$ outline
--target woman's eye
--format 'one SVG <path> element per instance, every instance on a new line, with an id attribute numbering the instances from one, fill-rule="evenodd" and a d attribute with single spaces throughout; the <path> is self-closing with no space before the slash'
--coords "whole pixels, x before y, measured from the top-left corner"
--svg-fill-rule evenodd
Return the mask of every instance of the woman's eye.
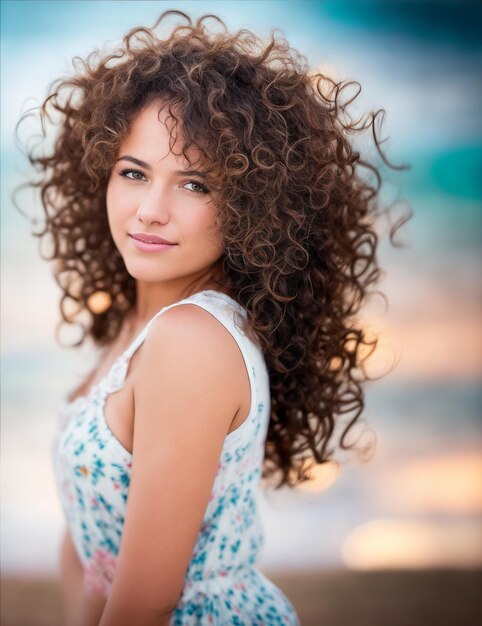
<path id="1" fill-rule="evenodd" d="M 142 172 L 135 170 L 129 169 L 125 169 L 121 171 L 119 175 L 123 177 L 129 178 L 131 180 L 142 180 L 143 175 Z M 128 176 L 128 174 L 131 174 L 135 177 Z M 136 177 L 139 176 L 140 178 Z"/>
<path id="2" fill-rule="evenodd" d="M 205 186 L 200 183 L 196 181 L 189 181 L 185 184 L 189 185 L 193 185 L 194 187 L 193 191 L 197 193 L 207 194 L 209 191 Z"/>
<path id="3" fill-rule="evenodd" d="M 138 170 L 128 169 L 124 169 L 118 174 L 121 176 L 130 180 L 141 181 L 145 178 L 144 174 Z M 188 181 L 185 185 L 192 185 L 193 187 L 192 191 L 196 193 L 207 194 L 209 193 L 209 190 L 203 185 L 197 181 Z"/>

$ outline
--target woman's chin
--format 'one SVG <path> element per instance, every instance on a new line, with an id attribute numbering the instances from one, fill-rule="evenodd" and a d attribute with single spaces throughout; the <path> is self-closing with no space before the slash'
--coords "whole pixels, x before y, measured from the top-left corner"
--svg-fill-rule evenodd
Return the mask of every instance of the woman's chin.
<path id="1" fill-rule="evenodd" d="M 130 276 L 139 281 L 146 282 L 161 282 L 175 278 L 172 272 L 163 271 L 158 267 L 152 267 L 152 263 L 147 262 L 143 260 L 142 262 L 123 259 L 126 269 Z"/>

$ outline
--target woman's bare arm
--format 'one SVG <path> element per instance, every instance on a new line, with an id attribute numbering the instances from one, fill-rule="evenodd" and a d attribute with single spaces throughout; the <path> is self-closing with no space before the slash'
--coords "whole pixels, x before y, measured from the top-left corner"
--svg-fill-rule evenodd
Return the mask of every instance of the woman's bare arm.
<path id="1" fill-rule="evenodd" d="M 239 407 L 240 385 L 246 370 L 241 354 L 233 337 L 211 314 L 193 304 L 183 304 L 168 311 L 157 319 L 146 339 L 135 374 L 134 389 L 136 409 L 134 427 L 132 472 L 121 545 L 112 588 L 99 626 L 168 626 L 182 592 L 185 577 L 210 496 L 218 467 L 223 444 L 233 416 Z"/>

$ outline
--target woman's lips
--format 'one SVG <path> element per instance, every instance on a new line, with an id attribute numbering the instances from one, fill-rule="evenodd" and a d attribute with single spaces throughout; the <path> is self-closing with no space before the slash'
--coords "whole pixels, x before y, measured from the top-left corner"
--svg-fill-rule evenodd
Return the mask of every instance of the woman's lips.
<path id="1" fill-rule="evenodd" d="M 178 244 L 151 243 L 145 242 L 135 238 L 130 235 L 129 236 L 132 242 L 136 247 L 138 249 L 145 252 L 159 252 L 173 247 Z"/>

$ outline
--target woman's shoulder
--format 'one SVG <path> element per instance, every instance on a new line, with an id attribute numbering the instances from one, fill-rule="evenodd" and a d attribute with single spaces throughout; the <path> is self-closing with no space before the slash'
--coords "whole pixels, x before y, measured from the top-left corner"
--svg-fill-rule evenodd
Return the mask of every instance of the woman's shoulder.
<path id="1" fill-rule="evenodd" d="M 228 414 L 236 412 L 243 390 L 243 375 L 245 368 L 243 356 L 232 334 L 210 313 L 190 302 L 186 302 L 171 308 L 154 320 L 145 338 L 145 343 L 133 376 L 133 389 L 135 394 L 138 385 L 143 388 L 147 386 L 160 387 L 166 386 L 166 379 L 175 388 L 184 389 L 186 394 L 190 394 L 193 389 L 202 389 L 204 398 L 209 396 L 212 401 L 216 400 L 225 404 Z M 171 389 L 167 389 L 166 393 L 171 393 Z"/>
<path id="2" fill-rule="evenodd" d="M 246 332 L 249 328 L 247 311 L 233 296 L 226 293 L 211 289 L 207 289 L 193 294 L 162 309 L 155 318 L 168 316 L 172 318 L 176 316 L 176 311 L 183 310 L 190 310 L 193 317 L 206 320 L 205 323 L 209 324 L 208 320 L 214 318 L 215 322 L 210 324 L 214 328 L 218 325 L 224 326 L 228 330 L 236 335 L 236 341 L 240 340 L 239 333 L 243 335 L 251 333 Z M 200 309 L 206 311 L 208 315 L 195 312 Z M 199 324 L 204 323 L 200 320 Z"/>
<path id="3" fill-rule="evenodd" d="M 168 344 L 173 350 L 172 357 L 182 361 L 190 356 L 198 359 L 202 355 L 202 364 L 217 369 L 216 363 L 221 363 L 226 372 L 239 373 L 240 368 L 245 368 L 239 347 L 239 340 L 227 326 L 228 315 L 213 307 L 206 308 L 197 305 L 201 302 L 188 300 L 176 304 L 154 319 L 145 337 L 146 349 L 143 351 L 153 357 L 165 351 Z"/>
<path id="4" fill-rule="evenodd" d="M 250 322 L 248 312 L 244 305 L 239 302 L 235 296 L 229 293 L 210 289 L 196 293 L 187 300 L 197 304 L 211 313 L 222 324 L 232 333 L 238 343 L 243 346 L 250 352 L 254 346 L 255 350 L 260 350 L 259 339 L 254 332 Z"/>

